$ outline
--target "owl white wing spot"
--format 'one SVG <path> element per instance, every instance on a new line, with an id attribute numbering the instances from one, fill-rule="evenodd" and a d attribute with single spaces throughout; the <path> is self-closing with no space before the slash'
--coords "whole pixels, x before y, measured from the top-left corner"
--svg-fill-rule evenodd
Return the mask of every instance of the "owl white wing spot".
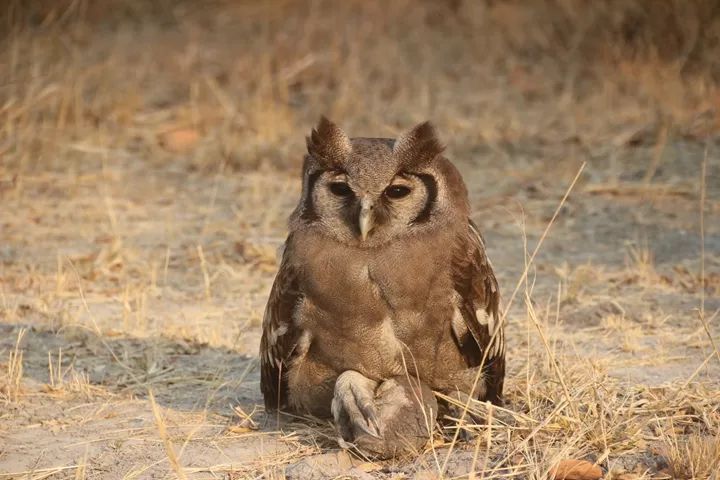
<path id="1" fill-rule="evenodd" d="M 462 300 L 460 296 L 457 292 L 454 292 L 452 299 L 453 311 L 453 315 L 451 321 L 451 326 L 456 339 L 462 346 L 464 337 L 470 333 L 465 320 L 460 309 L 460 305 L 462 304 Z"/>
<path id="2" fill-rule="evenodd" d="M 488 327 L 488 331 L 492 339 L 490 347 L 490 352 L 491 356 L 496 357 L 505 354 L 505 333 L 500 323 L 495 321 L 496 319 L 494 315 L 489 315 L 483 310 Z M 478 321 L 480 318 L 479 309 L 478 311 Z"/>
<path id="3" fill-rule="evenodd" d="M 296 361 L 302 359 L 306 355 L 309 350 L 312 339 L 312 333 L 308 330 L 304 330 L 298 340 L 296 348 L 297 356 Z"/>
<path id="4" fill-rule="evenodd" d="M 488 326 L 488 331 L 492 334 L 494 326 L 494 320 L 492 316 L 488 314 L 484 308 L 476 309 L 476 318 L 480 325 Z"/>
<path id="5" fill-rule="evenodd" d="M 466 324 L 461 312 L 456 306 L 453 311 L 453 314 L 451 322 L 452 329 L 455 336 L 458 341 L 462 343 L 462 339 L 470 332 Z"/>
<path id="6" fill-rule="evenodd" d="M 277 342 L 278 338 L 288 332 L 288 327 L 286 323 L 282 323 L 276 328 L 270 328 L 269 341 L 272 346 Z"/>
<path id="7" fill-rule="evenodd" d="M 292 370 L 298 364 L 302 362 L 305 358 L 309 350 L 312 340 L 312 333 L 308 330 L 304 330 L 301 334 L 296 345 L 295 350 L 295 356 L 289 363 L 286 367 L 288 370 Z"/>

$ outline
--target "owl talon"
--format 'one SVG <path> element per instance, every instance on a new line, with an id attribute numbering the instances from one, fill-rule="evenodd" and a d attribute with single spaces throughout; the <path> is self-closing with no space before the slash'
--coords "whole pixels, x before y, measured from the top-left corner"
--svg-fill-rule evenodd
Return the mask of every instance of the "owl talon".
<path id="1" fill-rule="evenodd" d="M 382 432 L 381 423 L 378 417 L 376 408 L 374 403 L 361 402 L 358 406 L 367 423 L 367 428 L 363 428 L 363 431 L 376 438 L 382 438 Z"/>
<path id="2" fill-rule="evenodd" d="M 354 371 L 346 371 L 336 379 L 334 397 L 332 401 L 331 408 L 335 423 L 343 439 L 353 442 L 359 435 L 366 434 L 378 439 L 382 438 L 382 427 L 374 401 L 375 390 L 378 383 Z"/>
<path id="3" fill-rule="evenodd" d="M 379 439 L 383 438 L 380 432 L 380 430 L 377 424 L 368 420 L 367 425 L 363 425 L 360 421 L 355 425 L 360 428 L 363 432 L 375 438 Z"/>
<path id="4" fill-rule="evenodd" d="M 369 423 L 376 433 L 375 434 L 368 432 L 369 433 L 376 438 L 383 438 L 383 432 L 381 426 L 381 424 L 375 413 L 371 413 L 373 414 L 368 418 Z"/>

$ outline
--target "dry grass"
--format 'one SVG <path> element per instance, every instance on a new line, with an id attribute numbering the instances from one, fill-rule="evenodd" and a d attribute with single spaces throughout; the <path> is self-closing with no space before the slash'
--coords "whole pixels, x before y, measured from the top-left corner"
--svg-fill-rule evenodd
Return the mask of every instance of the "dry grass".
<path id="1" fill-rule="evenodd" d="M 286 467 L 309 461 L 337 463 L 335 434 L 327 421 L 267 418 L 260 405 L 256 354 L 262 313 L 288 216 L 299 193 L 298 171 L 306 132 L 322 113 L 334 118 L 353 134 L 389 136 L 427 117 L 437 122 L 468 184 L 477 221 L 486 236 L 507 307 L 509 373 L 505 409 L 474 402 L 464 407 L 487 422 L 475 425 L 466 414 L 457 427 L 437 428 L 432 444 L 414 458 L 379 463 L 355 454 L 344 466 L 377 478 L 546 478 L 560 459 L 582 459 L 601 467 L 606 479 L 710 478 L 720 466 L 720 356 L 718 352 L 720 295 L 720 169 L 717 141 L 720 124 L 720 12 L 714 0 L 610 1 L 539 0 L 531 2 L 227 1 L 10 1 L 0 15 L 0 332 L 0 438 L 0 478 L 283 478 Z M 461 429 L 476 436 L 461 442 Z"/>
<path id="2" fill-rule="evenodd" d="M 26 329 L 20 329 L 17 335 L 14 348 L 9 353 L 5 375 L 2 387 L 3 394 L 6 403 L 13 402 L 17 402 L 21 394 L 22 389 L 21 385 L 23 374 L 23 352 L 20 348 L 20 344 L 26 332 Z"/>
<path id="3" fill-rule="evenodd" d="M 680 440 L 676 438 L 666 440 L 666 449 L 664 453 L 669 465 L 669 471 L 673 478 L 710 478 L 720 470 L 720 442 L 717 436 L 707 436 L 693 435 L 686 439 Z"/>
<path id="4" fill-rule="evenodd" d="M 173 471 L 179 479 L 184 480 L 188 477 L 185 475 L 184 468 L 180 464 L 173 444 L 167 433 L 167 427 L 153 394 L 151 390 L 149 393 L 149 398 L 159 435 L 163 442 L 167 458 Z"/>
<path id="5" fill-rule="evenodd" d="M 451 129 L 460 149 L 483 143 L 500 152 L 527 142 L 564 140 L 594 145 L 630 142 L 655 142 L 679 133 L 705 138 L 717 128 L 719 53 L 712 40 L 720 29 L 713 1 L 663 2 L 648 10 L 640 0 L 588 7 L 579 1 L 536 1 L 527 6 L 487 2 L 345 2 L 341 5 L 277 1 L 246 4 L 218 1 L 205 10 L 188 1 L 137 2 L 108 1 L 14 2 L 7 13 L 9 47 L 3 53 L 4 134 L 15 140 L 4 149 L 13 166 L 79 166 L 89 155 L 101 158 L 140 154 L 157 164 L 183 154 L 193 166 L 215 172 L 222 163 L 245 170 L 266 162 L 274 167 L 294 167 L 303 132 L 323 112 L 340 119 L 352 131 L 364 131 L 371 125 L 390 135 L 405 125 L 429 117 Z M 169 147 L 161 141 L 168 131 L 189 132 Z M 662 151 L 655 156 L 643 180 L 647 183 L 662 162 Z M 596 122 L 597 110 L 613 111 L 615 121 Z M 345 25 L 341 36 L 334 26 Z"/>

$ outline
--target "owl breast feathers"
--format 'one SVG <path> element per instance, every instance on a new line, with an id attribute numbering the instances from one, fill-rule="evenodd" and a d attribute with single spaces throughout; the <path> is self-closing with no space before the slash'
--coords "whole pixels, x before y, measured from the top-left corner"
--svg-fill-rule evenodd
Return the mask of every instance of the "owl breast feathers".
<path id="1" fill-rule="evenodd" d="M 395 139 L 375 138 L 349 138 L 338 126 L 323 118 L 307 139 L 307 154 L 303 163 L 301 199 L 290 219 L 288 236 L 281 263 L 265 311 L 261 344 L 261 387 L 267 409 L 282 409 L 324 417 L 334 414 L 339 420 L 344 384 L 358 397 L 359 385 L 368 380 L 371 389 L 391 377 L 412 376 L 440 393 L 462 392 L 482 400 L 501 403 L 505 365 L 505 345 L 500 316 L 498 285 L 477 226 L 471 221 L 467 190 L 457 168 L 442 155 L 443 147 L 431 123 L 420 124 Z M 356 372 L 355 383 L 337 381 L 343 372 Z"/>

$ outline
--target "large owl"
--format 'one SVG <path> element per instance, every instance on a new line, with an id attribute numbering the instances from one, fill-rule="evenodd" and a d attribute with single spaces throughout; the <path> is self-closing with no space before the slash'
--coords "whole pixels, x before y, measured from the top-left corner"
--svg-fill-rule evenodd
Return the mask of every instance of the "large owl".
<path id="1" fill-rule="evenodd" d="M 345 437 L 360 429 L 380 437 L 384 430 L 375 404 L 379 387 L 390 378 L 412 377 L 445 394 L 459 393 L 495 403 L 501 403 L 505 368 L 503 327 L 499 318 L 499 288 L 477 227 L 471 220 L 467 191 L 458 169 L 442 155 L 443 147 L 431 123 L 420 124 L 396 138 L 350 138 L 337 126 L 323 117 L 307 139 L 301 200 L 291 217 L 282 261 L 266 307 L 261 344 L 261 387 L 267 409 L 278 409 L 333 418 Z"/>

